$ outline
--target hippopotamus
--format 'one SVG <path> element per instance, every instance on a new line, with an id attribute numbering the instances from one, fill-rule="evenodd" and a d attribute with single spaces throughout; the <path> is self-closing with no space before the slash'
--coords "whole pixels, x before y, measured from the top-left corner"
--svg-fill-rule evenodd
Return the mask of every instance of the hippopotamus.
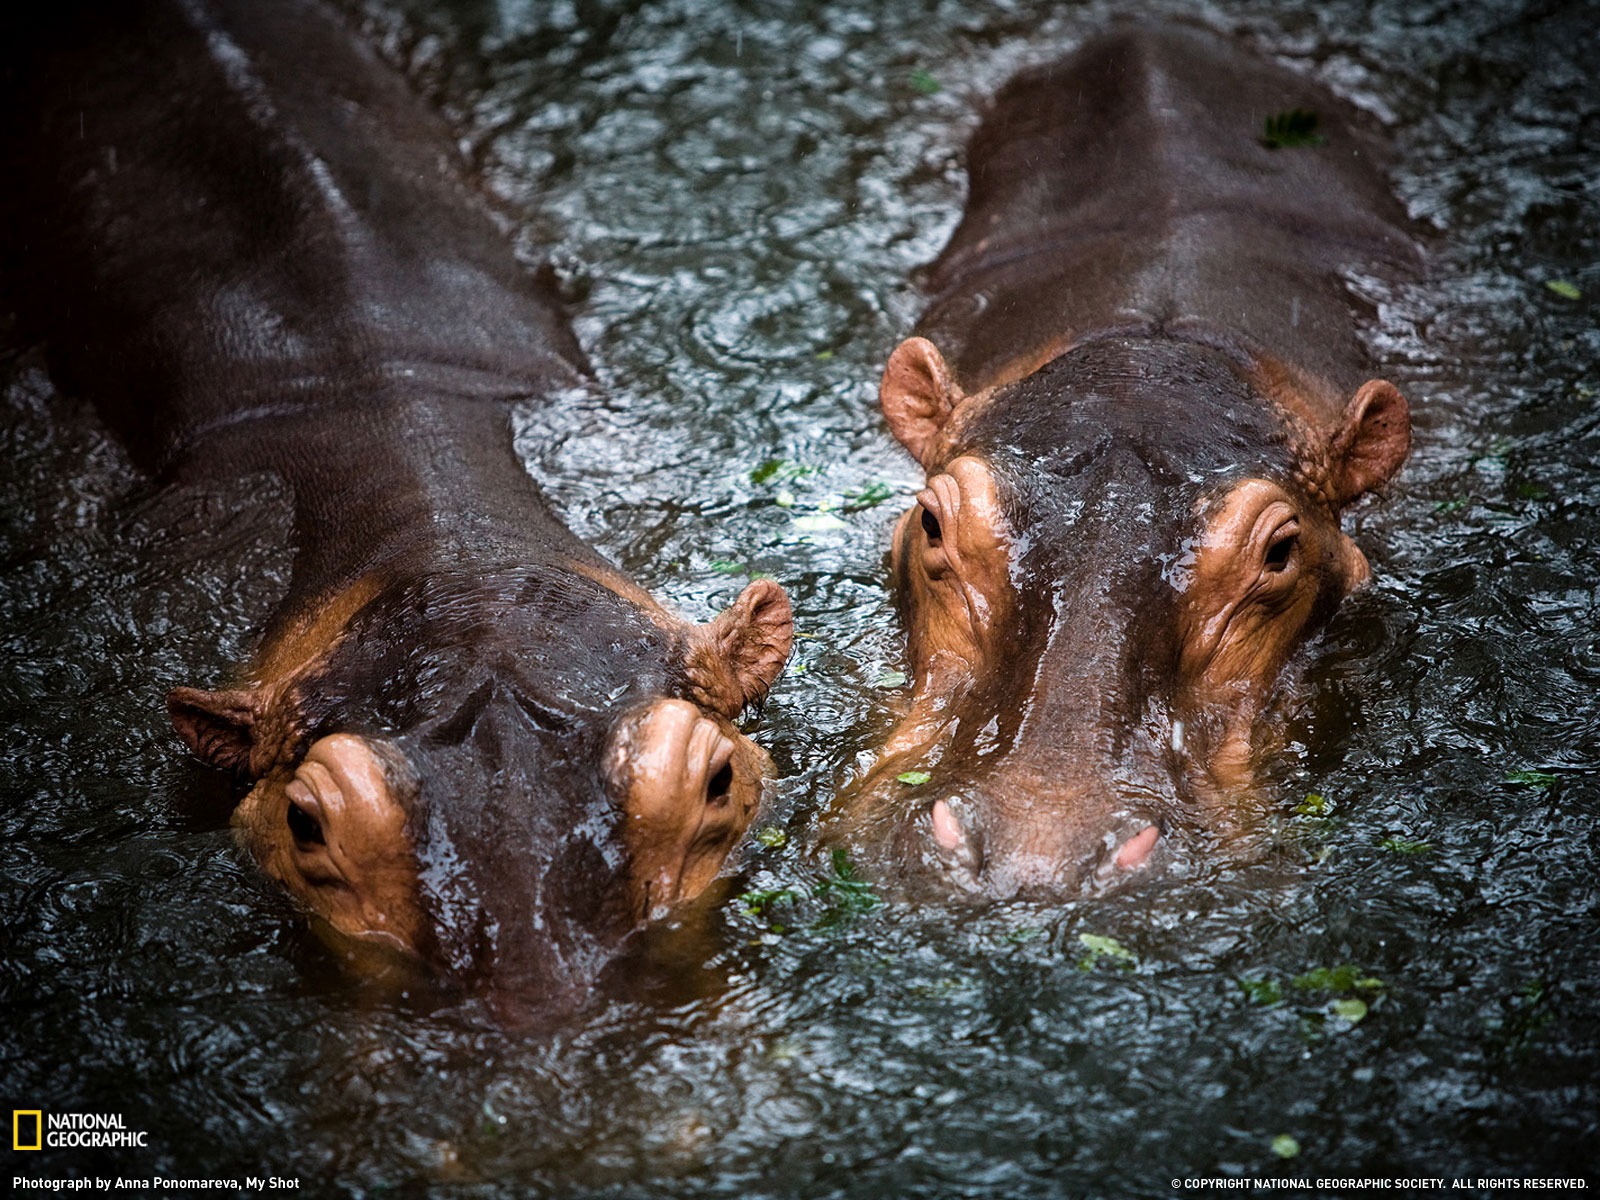
<path id="1" fill-rule="evenodd" d="M 552 1004 L 585 997 L 641 925 L 707 889 L 756 812 L 770 760 L 733 722 L 775 682 L 792 644 L 791 608 L 779 585 L 758 580 L 706 625 L 675 616 L 556 518 L 512 448 L 514 406 L 531 419 L 597 385 L 564 315 L 552 274 L 519 264 L 507 219 L 472 185 L 456 140 L 442 118 L 316 0 L 142 0 L 51 8 L 13 41 L 7 80 L 14 296 L 62 384 L 89 398 L 158 487 L 213 494 L 292 495 L 292 576 L 251 657 L 221 687 L 174 686 L 165 698 L 174 729 L 194 754 L 242 781 L 232 823 L 247 852 L 355 957 L 377 945 L 445 981 L 483 982 Z"/>
<path id="2" fill-rule="evenodd" d="M 925 279 L 931 298 L 912 335 L 889 356 L 879 393 L 889 430 L 926 472 L 926 485 L 893 530 L 890 567 L 909 638 L 910 704 L 871 768 L 836 800 L 826 831 L 900 879 L 996 897 L 1071 898 L 1168 863 L 1185 847 L 1234 841 L 1274 743 L 1272 714 L 1304 646 L 1370 572 L 1366 557 L 1341 527 L 1341 512 L 1392 477 L 1409 451 L 1409 407 L 1395 386 L 1370 374 L 1347 281 L 1352 274 L 1404 282 L 1421 270 L 1421 249 L 1385 180 L 1386 151 L 1370 119 L 1313 82 L 1198 29 L 1126 26 L 1095 37 L 1069 56 L 1017 75 L 1001 91 L 968 145 L 969 198 L 958 226 Z M 1300 137 L 1268 138 L 1272 120 Z"/>

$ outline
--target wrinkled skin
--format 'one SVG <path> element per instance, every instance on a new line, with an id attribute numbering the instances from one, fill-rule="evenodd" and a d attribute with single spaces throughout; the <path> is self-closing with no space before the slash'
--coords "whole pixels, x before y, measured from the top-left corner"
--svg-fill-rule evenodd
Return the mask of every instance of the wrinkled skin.
<path id="1" fill-rule="evenodd" d="M 790 605 L 777 585 L 758 581 L 707 626 L 673 616 L 555 520 L 511 449 L 511 405 L 533 411 L 593 384 L 547 279 L 521 269 L 495 216 L 467 186 L 449 130 L 333 16 L 311 2 L 92 5 L 8 34 L 7 110 L 27 114 L 6 143 L 16 244 L 7 271 L 24 318 L 46 344 L 57 378 L 89 397 L 160 485 L 186 495 L 276 475 L 295 499 L 292 584 L 235 687 L 174 688 L 167 699 L 174 727 L 196 754 L 245 781 L 234 824 L 247 851 L 337 937 L 391 949 L 452 979 L 484 982 L 556 1007 L 580 1002 L 640 923 L 704 892 L 755 814 L 769 760 L 732 722 L 773 684 L 791 645 Z"/>
<path id="2" fill-rule="evenodd" d="M 1067 896 L 1154 868 L 1186 840 L 1227 830 L 1272 744 L 1266 714 L 1298 651 L 1370 572 L 1363 554 L 1341 528 L 1341 511 L 1394 475 L 1410 447 L 1408 406 L 1392 384 L 1369 378 L 1342 273 L 1354 270 L 1402 276 L 1418 269 L 1418 253 L 1382 175 L 1382 152 L 1357 113 L 1313 84 L 1197 31 L 1131 29 L 1103 36 L 1067 59 L 1013 79 L 971 141 L 968 210 L 928 280 L 934 297 L 916 332 L 890 356 L 879 394 L 891 431 L 927 471 L 927 487 L 894 529 L 891 555 L 915 679 L 909 708 L 872 769 L 835 802 L 827 832 L 895 876 L 997 896 Z M 1319 113 L 1325 147 L 1271 150 L 1258 142 L 1265 116 L 1299 106 Z M 925 785 L 898 781 L 909 770 L 929 773 Z"/>

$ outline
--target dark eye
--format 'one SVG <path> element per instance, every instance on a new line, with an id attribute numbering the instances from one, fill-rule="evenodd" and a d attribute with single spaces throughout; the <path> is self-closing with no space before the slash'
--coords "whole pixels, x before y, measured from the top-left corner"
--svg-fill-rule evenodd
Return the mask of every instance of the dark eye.
<path id="1" fill-rule="evenodd" d="M 299 804 L 291 801 L 287 810 L 287 822 L 290 833 L 297 845 L 302 846 L 325 845 L 325 838 L 321 824 L 316 817 Z"/>
<path id="2" fill-rule="evenodd" d="M 708 781 L 706 792 L 707 804 L 720 804 L 726 801 L 733 783 L 733 771 L 730 761 L 715 772 Z"/>
<path id="3" fill-rule="evenodd" d="M 1264 560 L 1264 571 L 1275 573 L 1283 571 L 1288 565 L 1298 541 L 1298 528 L 1290 528 L 1275 535 L 1266 552 Z"/>
<path id="4" fill-rule="evenodd" d="M 930 542 L 938 542 L 942 537 L 942 529 L 938 518 L 927 508 L 923 506 L 921 518 L 921 525 L 924 532 Z"/>

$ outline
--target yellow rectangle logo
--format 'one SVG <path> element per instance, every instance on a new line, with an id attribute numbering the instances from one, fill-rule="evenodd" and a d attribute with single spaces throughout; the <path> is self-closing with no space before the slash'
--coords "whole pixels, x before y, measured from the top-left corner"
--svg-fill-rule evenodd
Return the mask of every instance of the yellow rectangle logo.
<path id="1" fill-rule="evenodd" d="M 17 1151 L 36 1151 L 42 1149 L 42 1110 L 13 1110 L 13 1149 Z M 25 1133 L 30 1119 L 32 1125 L 31 1144 L 25 1144 Z"/>

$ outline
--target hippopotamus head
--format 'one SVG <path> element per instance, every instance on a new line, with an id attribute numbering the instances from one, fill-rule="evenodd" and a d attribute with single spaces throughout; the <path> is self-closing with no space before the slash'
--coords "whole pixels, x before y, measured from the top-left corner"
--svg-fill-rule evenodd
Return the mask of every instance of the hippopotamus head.
<path id="1" fill-rule="evenodd" d="M 987 895 L 1069 894 L 1153 862 L 1169 832 L 1215 824 L 1257 777 L 1264 710 L 1294 653 L 1369 572 L 1365 557 L 1340 527 L 1340 510 L 1395 472 L 1410 445 L 1407 406 L 1393 385 L 1375 380 L 1318 408 L 1309 398 L 1318 389 L 1283 366 L 1222 343 L 1149 333 L 1088 339 L 1015 381 L 967 396 L 932 343 L 915 337 L 898 347 L 885 372 L 880 395 L 892 432 L 926 469 L 927 485 L 894 530 L 892 556 L 915 675 L 911 709 L 875 766 L 839 805 L 852 836 L 905 865 L 919 863 Z"/>
<path id="2" fill-rule="evenodd" d="M 238 772 L 251 783 L 233 821 L 253 857 L 326 925 L 349 938 L 391 946 L 455 979 L 479 979 L 555 1000 L 583 995 L 619 944 L 642 920 L 705 890 L 755 814 L 769 760 L 732 722 L 746 705 L 762 698 L 787 658 L 792 632 L 789 603 L 777 584 L 758 580 L 710 624 L 697 626 L 670 615 L 634 585 L 597 564 L 560 562 L 483 571 L 397 571 L 367 577 L 268 635 L 247 687 L 218 693 L 179 687 L 168 696 L 174 726 L 200 757 Z"/>

